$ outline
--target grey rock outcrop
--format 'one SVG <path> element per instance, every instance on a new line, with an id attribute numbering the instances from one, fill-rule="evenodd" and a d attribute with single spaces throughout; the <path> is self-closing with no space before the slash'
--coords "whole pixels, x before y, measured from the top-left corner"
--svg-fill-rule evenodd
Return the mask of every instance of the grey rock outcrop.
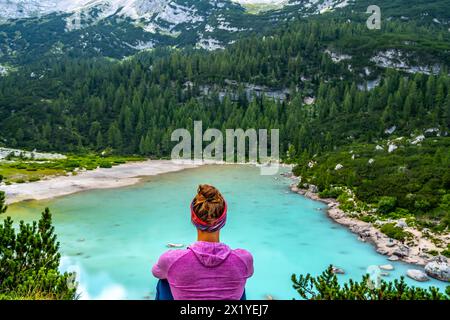
<path id="1" fill-rule="evenodd" d="M 420 282 L 424 282 L 429 280 L 429 279 L 425 272 L 415 269 L 408 269 L 406 275 L 410 278 Z"/>
<path id="2" fill-rule="evenodd" d="M 450 267 L 447 258 L 443 256 L 440 256 L 436 257 L 430 262 L 426 264 L 425 269 L 426 274 L 436 279 L 443 281 L 450 282 Z"/>
<path id="3" fill-rule="evenodd" d="M 401 245 L 396 249 L 394 250 L 393 254 L 399 257 L 407 257 L 409 254 L 409 247 L 405 245 Z"/>
<path id="4" fill-rule="evenodd" d="M 309 191 L 313 193 L 318 193 L 319 191 L 317 186 L 312 184 L 310 184 L 308 188 Z"/>

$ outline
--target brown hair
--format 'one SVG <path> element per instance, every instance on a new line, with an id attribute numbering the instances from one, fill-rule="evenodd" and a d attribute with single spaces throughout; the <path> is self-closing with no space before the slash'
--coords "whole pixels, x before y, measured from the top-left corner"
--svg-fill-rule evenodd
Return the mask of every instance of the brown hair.
<path id="1" fill-rule="evenodd" d="M 207 223 L 212 223 L 221 216 L 224 211 L 225 207 L 225 202 L 223 197 L 221 193 L 214 187 L 210 185 L 204 184 L 199 186 L 197 190 L 197 194 L 193 200 L 193 210 L 197 217 L 203 221 Z"/>

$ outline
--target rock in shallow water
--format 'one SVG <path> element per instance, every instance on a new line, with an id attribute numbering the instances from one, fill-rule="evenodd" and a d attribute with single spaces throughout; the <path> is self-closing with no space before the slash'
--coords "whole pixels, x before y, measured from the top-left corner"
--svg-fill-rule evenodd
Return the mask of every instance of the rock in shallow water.
<path id="1" fill-rule="evenodd" d="M 425 273 L 432 277 L 442 281 L 450 282 L 450 266 L 449 266 L 447 258 L 443 256 L 439 256 L 435 258 L 425 266 Z"/>
<path id="2" fill-rule="evenodd" d="M 387 264 L 385 265 L 380 265 L 379 268 L 383 270 L 390 271 L 394 270 L 394 266 L 390 265 L 392 264 Z"/>
<path id="3" fill-rule="evenodd" d="M 421 270 L 413 269 L 409 269 L 406 274 L 410 278 L 420 282 L 424 282 L 429 280 L 428 276 L 422 271 Z"/>
<path id="4" fill-rule="evenodd" d="M 333 266 L 332 268 L 332 272 L 335 274 L 345 274 L 345 271 L 343 269 Z"/>
<path id="5" fill-rule="evenodd" d="M 398 261 L 399 259 L 399 257 L 395 255 L 393 255 L 389 257 L 388 260 L 391 261 Z"/>

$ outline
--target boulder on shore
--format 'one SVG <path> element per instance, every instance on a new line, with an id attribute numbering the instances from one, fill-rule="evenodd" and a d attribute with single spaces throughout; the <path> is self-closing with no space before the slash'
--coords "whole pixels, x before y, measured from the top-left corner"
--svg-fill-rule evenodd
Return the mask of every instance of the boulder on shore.
<path id="1" fill-rule="evenodd" d="M 425 270 L 426 274 L 436 279 L 443 281 L 450 282 L 450 266 L 449 266 L 447 258 L 443 256 L 436 256 L 432 261 L 427 264 L 426 263 Z"/>
<path id="2" fill-rule="evenodd" d="M 401 245 L 396 249 L 394 250 L 393 254 L 399 257 L 407 257 L 409 254 L 409 247 L 405 245 Z"/>
<path id="3" fill-rule="evenodd" d="M 406 274 L 408 277 L 417 281 L 422 282 L 428 281 L 429 279 L 425 272 L 415 269 L 409 269 Z"/>
<path id="4" fill-rule="evenodd" d="M 394 247 L 395 245 L 396 247 L 396 243 L 392 240 L 394 239 L 389 239 L 388 243 L 386 243 L 386 246 L 390 248 Z"/>
<path id="5" fill-rule="evenodd" d="M 401 220 L 397 221 L 397 222 L 395 226 L 403 229 L 407 228 L 408 226 L 406 222 L 402 220 Z"/>

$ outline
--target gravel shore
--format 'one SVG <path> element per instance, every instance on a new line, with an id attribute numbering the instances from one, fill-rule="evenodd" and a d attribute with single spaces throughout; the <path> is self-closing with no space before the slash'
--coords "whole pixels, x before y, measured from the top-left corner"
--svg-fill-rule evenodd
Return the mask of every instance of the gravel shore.
<path id="1" fill-rule="evenodd" d="M 116 188 L 132 185 L 140 182 L 142 178 L 186 169 L 198 167 L 202 163 L 185 162 L 187 163 L 176 163 L 169 160 L 149 160 L 140 162 L 132 162 L 110 168 L 100 168 L 90 171 L 81 171 L 74 175 L 50 177 L 40 181 L 28 183 L 7 185 L 0 185 L 0 190 L 6 193 L 7 204 L 28 200 L 42 200 L 71 194 L 86 190 Z"/>

